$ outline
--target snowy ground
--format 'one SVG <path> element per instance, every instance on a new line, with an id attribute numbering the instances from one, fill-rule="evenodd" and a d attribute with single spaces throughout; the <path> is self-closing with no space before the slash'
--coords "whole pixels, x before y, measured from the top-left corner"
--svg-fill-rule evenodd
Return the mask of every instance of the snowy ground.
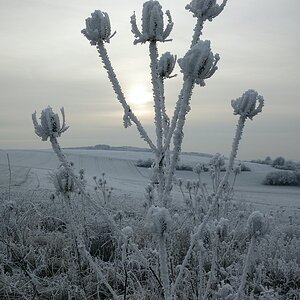
<path id="1" fill-rule="evenodd" d="M 146 159 L 151 157 L 151 153 L 145 152 L 123 151 L 91 150 L 67 150 L 65 152 L 69 160 L 73 161 L 77 169 L 83 168 L 90 185 L 92 186 L 92 176 L 100 177 L 103 172 L 106 174 L 109 186 L 114 187 L 114 195 L 119 198 L 135 199 L 141 203 L 144 201 L 144 188 L 149 181 L 148 179 L 150 174 L 149 170 L 145 168 L 139 168 L 135 166 L 135 162 L 139 159 Z M 49 172 L 58 166 L 58 160 L 54 153 L 50 150 L 10 150 L 6 151 L 0 150 L 0 188 L 7 188 L 9 180 L 9 174 L 7 160 L 7 152 L 9 155 L 11 164 L 12 178 L 11 185 L 13 189 L 24 189 L 28 190 L 41 189 L 52 189 L 52 185 L 49 182 Z M 261 210 L 285 210 L 287 214 L 300 214 L 300 187 L 263 186 L 261 183 L 266 174 L 274 168 L 269 166 L 252 163 L 246 163 L 253 171 L 240 174 L 236 182 L 235 189 L 236 198 L 240 201 L 244 201 L 252 203 Z M 199 162 L 208 162 L 210 158 L 190 155 L 183 155 L 180 162 L 193 165 Z M 194 172 L 184 171 L 178 171 L 175 176 L 185 179 L 190 179 L 195 178 Z M 203 176 L 203 182 L 210 183 L 209 175 L 206 172 Z M 179 191 L 174 190 L 175 198 L 180 199 Z"/>

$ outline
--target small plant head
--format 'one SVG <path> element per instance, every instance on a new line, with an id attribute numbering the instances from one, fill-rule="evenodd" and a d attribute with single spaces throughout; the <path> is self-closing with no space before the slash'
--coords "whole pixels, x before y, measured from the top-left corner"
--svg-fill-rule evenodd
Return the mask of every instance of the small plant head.
<path id="1" fill-rule="evenodd" d="M 127 239 L 131 238 L 132 236 L 133 238 L 134 233 L 132 227 L 128 226 L 127 226 L 123 228 L 122 231 L 122 232 Z"/>
<path id="2" fill-rule="evenodd" d="M 265 217 L 262 213 L 258 211 L 254 211 L 249 217 L 247 221 L 247 225 L 250 236 L 258 237 L 262 237 L 263 236 L 267 233 L 268 229 L 268 223 Z"/>
<path id="3" fill-rule="evenodd" d="M 81 31 L 82 34 L 89 40 L 91 45 L 97 45 L 98 42 L 110 42 L 110 38 L 112 37 L 111 33 L 111 29 L 110 20 L 108 14 L 99 10 L 95 10 L 94 13 L 91 13 L 91 17 L 86 18 L 86 28 Z"/>
<path id="4" fill-rule="evenodd" d="M 177 57 L 176 55 L 173 55 L 169 52 L 163 53 L 158 63 L 158 73 L 160 77 L 164 79 L 166 78 L 170 78 L 170 76 L 174 69 L 176 63 Z"/>
<path id="5" fill-rule="evenodd" d="M 220 239 L 224 239 L 227 235 L 228 234 L 229 220 L 222 217 L 221 218 L 216 227 L 216 231 L 219 238 Z"/>
<path id="6" fill-rule="evenodd" d="M 261 112 L 264 105 L 264 98 L 260 95 L 254 90 L 250 89 L 250 90 L 246 91 L 242 96 L 236 99 L 231 101 L 231 106 L 233 107 L 235 115 L 239 115 L 245 118 L 248 118 L 252 120 L 252 118 L 260 112 Z"/>
<path id="7" fill-rule="evenodd" d="M 240 174 L 242 170 L 242 168 L 241 164 L 239 164 L 233 168 L 233 173 L 236 175 Z"/>
<path id="8" fill-rule="evenodd" d="M 159 237 L 163 237 L 169 228 L 171 222 L 171 218 L 168 209 L 155 206 L 151 206 L 148 211 L 146 219 L 146 226 L 151 230 L 153 234 L 158 236 Z"/>
<path id="9" fill-rule="evenodd" d="M 132 31 L 136 38 L 134 44 L 140 43 L 144 43 L 148 41 L 158 41 L 163 42 L 167 41 L 167 38 L 171 32 L 173 25 L 172 19 L 169 11 L 165 11 L 168 18 L 168 24 L 164 30 L 164 22 L 162 8 L 158 1 L 153 1 L 151 0 L 144 3 L 143 7 L 142 18 L 142 31 L 140 32 L 137 26 L 136 22 L 136 18 L 135 13 L 131 18 Z"/>
<path id="10" fill-rule="evenodd" d="M 205 164 L 201 163 L 198 163 L 194 166 L 193 171 L 194 173 L 199 175 L 200 174 L 205 171 Z"/>
<path id="11" fill-rule="evenodd" d="M 204 80 L 210 78 L 215 72 L 218 69 L 217 64 L 220 58 L 218 54 L 214 55 L 211 51 L 210 45 L 210 41 L 206 40 L 204 41 L 200 41 L 193 46 L 185 55 L 183 58 L 178 60 L 178 62 L 185 79 L 188 78 L 201 86 L 205 86 Z"/>
<path id="12" fill-rule="evenodd" d="M 190 4 L 186 5 L 186 9 L 193 13 L 193 16 L 198 18 L 203 22 L 207 20 L 212 21 L 212 19 L 219 15 L 221 13 L 225 6 L 227 2 L 227 0 L 223 0 L 222 4 L 218 5 L 216 0 L 192 0 Z"/>
<path id="13" fill-rule="evenodd" d="M 57 194 L 60 195 L 66 195 L 68 194 L 76 191 L 76 187 L 75 183 L 73 179 L 69 174 L 65 167 L 64 166 L 60 166 L 58 170 L 51 175 L 52 180 Z"/>
<path id="14" fill-rule="evenodd" d="M 42 141 L 46 141 L 49 138 L 56 138 L 58 137 L 69 128 L 65 123 L 65 117 L 64 108 L 61 108 L 61 112 L 63 120 L 62 126 L 61 127 L 60 122 L 58 114 L 54 113 L 51 107 L 49 105 L 46 109 L 42 110 L 40 119 L 42 124 L 38 124 L 36 115 L 36 111 L 32 115 L 32 119 L 35 131 L 35 132 L 38 136 L 42 138 Z"/>
<path id="15" fill-rule="evenodd" d="M 221 153 L 216 153 L 211 159 L 209 163 L 212 167 L 216 168 L 220 168 L 225 165 L 225 159 L 224 155 L 220 154 Z"/>

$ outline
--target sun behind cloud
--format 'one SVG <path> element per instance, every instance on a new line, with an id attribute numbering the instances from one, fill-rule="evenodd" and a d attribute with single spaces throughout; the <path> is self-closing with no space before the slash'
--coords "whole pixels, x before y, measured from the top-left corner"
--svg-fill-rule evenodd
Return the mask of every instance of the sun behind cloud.
<path id="1" fill-rule="evenodd" d="M 128 96 L 129 103 L 130 103 L 136 106 L 140 105 L 144 105 L 150 102 L 151 102 L 152 96 L 152 94 L 148 91 L 144 85 L 136 85 L 132 87 L 129 92 L 129 98 Z"/>

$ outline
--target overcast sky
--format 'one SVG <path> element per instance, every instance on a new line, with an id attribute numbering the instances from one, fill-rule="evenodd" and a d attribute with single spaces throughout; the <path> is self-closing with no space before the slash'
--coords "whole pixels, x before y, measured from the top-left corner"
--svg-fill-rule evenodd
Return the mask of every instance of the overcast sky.
<path id="1" fill-rule="evenodd" d="M 135 10 L 139 23 L 143 1 L 133 0 L 0 0 L 0 7 L 0 149 L 49 148 L 49 144 L 41 141 L 34 135 L 30 114 L 37 109 L 38 115 L 42 109 L 49 105 L 56 111 L 64 105 L 69 128 L 60 141 L 63 147 L 101 144 L 147 146 L 139 137 L 135 128 L 126 129 L 122 128 L 122 109 L 116 99 L 96 51 L 80 32 L 85 27 L 85 20 L 96 8 L 109 13 L 113 29 L 118 32 L 107 47 L 114 67 L 128 100 L 147 129 L 153 134 L 151 92 L 149 69 L 148 45 L 133 45 L 134 38 L 130 30 L 129 18 Z M 214 21 L 205 23 L 203 38 L 211 40 L 212 52 L 221 54 L 219 69 L 213 77 L 206 81 L 206 87 L 196 87 L 192 99 L 192 110 L 187 119 L 183 150 L 200 152 L 229 154 L 237 118 L 232 113 L 230 101 L 238 97 L 249 88 L 256 89 L 265 99 L 264 112 L 247 123 L 238 156 L 242 159 L 263 158 L 268 155 L 272 157 L 280 155 L 290 159 L 300 160 L 300 101 L 299 97 L 300 41 L 300 0 L 229 0 L 225 10 Z M 170 9 L 175 25 L 171 35 L 173 42 L 158 45 L 160 53 L 167 51 L 182 57 L 189 47 L 195 20 L 190 12 L 183 10 L 188 1 L 176 0 L 162 0 L 163 10 Z M 177 66 L 178 77 L 168 81 L 166 87 L 168 113 L 172 113 L 183 80 Z M 137 103 L 137 95 L 143 95 L 144 103 Z"/>

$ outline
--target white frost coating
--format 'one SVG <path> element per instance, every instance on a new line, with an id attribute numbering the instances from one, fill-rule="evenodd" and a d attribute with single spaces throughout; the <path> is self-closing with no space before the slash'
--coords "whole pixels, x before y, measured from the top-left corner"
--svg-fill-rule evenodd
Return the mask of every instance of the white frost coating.
<path id="1" fill-rule="evenodd" d="M 249 217 L 247 221 L 248 230 L 250 235 L 252 236 L 259 237 L 264 236 L 268 229 L 268 224 L 266 219 L 262 213 L 258 211 L 254 211 Z"/>
<path id="2" fill-rule="evenodd" d="M 52 177 L 53 183 L 57 194 L 62 194 L 62 195 L 74 192 L 76 191 L 76 188 L 75 183 L 72 177 L 63 165 L 51 176 Z"/>
<path id="3" fill-rule="evenodd" d="M 250 89 L 250 90 L 246 91 L 243 95 L 235 100 L 231 100 L 231 104 L 234 110 L 234 115 L 239 115 L 243 117 L 251 119 L 260 112 L 261 112 L 264 105 L 264 98 L 260 95 L 254 90 Z"/>
<path id="4" fill-rule="evenodd" d="M 168 18 L 168 24 L 164 30 L 164 24 L 162 8 L 158 1 L 148 1 L 143 4 L 142 21 L 142 32 L 140 32 L 137 26 L 136 22 L 136 18 L 135 14 L 131 17 L 131 21 L 132 31 L 136 38 L 134 44 L 140 43 L 144 43 L 147 41 L 156 41 L 165 42 L 167 38 L 171 32 L 173 25 L 172 19 L 169 11 L 165 11 Z"/>
<path id="5" fill-rule="evenodd" d="M 204 22 L 206 20 L 212 21 L 212 19 L 220 14 L 224 8 L 227 2 L 227 0 L 223 0 L 222 4 L 218 5 L 216 0 L 192 0 L 191 3 L 186 6 L 186 9 L 192 12 L 194 17 L 196 17 L 200 19 Z"/>
<path id="6" fill-rule="evenodd" d="M 169 52 L 165 52 L 167 53 L 162 54 L 159 60 L 158 65 L 158 73 L 161 78 L 170 78 L 170 76 L 174 69 L 176 63 L 177 57 L 176 55 L 173 55 Z"/>
<path id="7" fill-rule="evenodd" d="M 61 108 L 61 112 L 63 120 L 63 122 L 62 126 L 60 126 L 60 122 L 58 114 L 55 114 L 50 106 L 49 106 L 41 112 L 41 118 L 40 116 L 41 124 L 38 124 L 36 115 L 36 111 L 32 115 L 32 119 L 35 131 L 35 132 L 38 136 L 42 138 L 42 141 L 46 141 L 50 136 L 50 138 L 52 137 L 56 138 L 58 137 L 69 128 L 65 123 L 65 117 L 64 108 Z"/>
<path id="8" fill-rule="evenodd" d="M 185 55 L 183 58 L 178 60 L 178 62 L 181 68 L 181 72 L 183 73 L 185 78 L 189 78 L 201 86 L 205 86 L 204 80 L 210 78 L 215 72 L 218 69 L 216 65 L 220 58 L 218 53 L 214 55 L 211 51 L 210 45 L 210 41 L 206 40 L 207 41 L 200 41 L 193 46 Z"/>
<path id="9" fill-rule="evenodd" d="M 111 33 L 111 29 L 110 20 L 108 14 L 99 10 L 95 10 L 95 12 L 91 13 L 91 17 L 87 18 L 86 21 L 86 28 L 81 31 L 89 41 L 90 41 L 91 45 L 96 45 L 98 41 L 102 41 L 109 42 L 111 37 L 112 37 Z"/>
<path id="10" fill-rule="evenodd" d="M 164 207 L 161 208 L 156 206 L 151 206 L 148 211 L 146 219 L 146 225 L 152 232 L 154 234 L 160 237 L 161 236 L 165 235 L 170 225 L 171 219 L 168 209 Z"/>

